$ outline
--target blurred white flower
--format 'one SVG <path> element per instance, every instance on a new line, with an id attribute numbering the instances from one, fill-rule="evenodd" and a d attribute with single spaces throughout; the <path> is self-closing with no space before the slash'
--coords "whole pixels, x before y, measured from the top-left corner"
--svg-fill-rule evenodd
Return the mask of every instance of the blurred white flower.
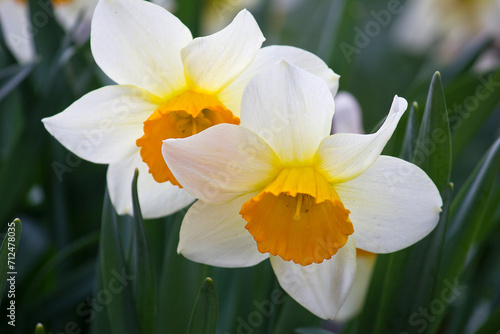
<path id="1" fill-rule="evenodd" d="M 443 60 L 449 60 L 454 56 L 473 38 L 480 36 L 492 36 L 500 39 L 500 0 L 416 0 L 409 1 L 394 29 L 398 42 L 406 48 L 414 52 L 425 52 L 435 43 L 439 43 L 437 50 L 439 58 Z"/>
<path id="2" fill-rule="evenodd" d="M 243 9 L 252 10 L 256 8 L 263 0 L 210 0 L 205 2 L 202 12 L 201 25 L 201 32 L 204 34 L 210 34 L 215 32 L 226 26 L 238 12 Z"/>
<path id="3" fill-rule="evenodd" d="M 335 97 L 335 112 L 332 123 L 332 133 L 355 133 L 360 134 L 364 133 L 361 107 L 353 95 L 344 91 L 340 91 Z"/>
<path id="4" fill-rule="evenodd" d="M 33 38 L 38 29 L 43 27 L 37 25 L 41 25 L 48 17 L 51 13 L 50 9 L 42 7 L 40 13 L 34 13 L 36 19 L 33 27 L 31 26 L 30 13 L 26 0 L 4 0 L 0 2 L 0 21 L 6 43 L 12 53 L 19 63 L 25 63 L 34 60 L 36 55 Z M 55 16 L 60 25 L 67 31 L 74 31 L 73 37 L 77 43 L 82 43 L 88 39 L 90 30 L 90 23 L 93 12 L 98 0 L 52 0 Z"/>

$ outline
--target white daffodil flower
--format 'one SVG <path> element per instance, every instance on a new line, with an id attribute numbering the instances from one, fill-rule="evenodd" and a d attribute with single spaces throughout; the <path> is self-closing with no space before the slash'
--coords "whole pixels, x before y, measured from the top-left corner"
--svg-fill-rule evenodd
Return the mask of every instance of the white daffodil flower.
<path id="1" fill-rule="evenodd" d="M 478 1 L 470 0 L 421 0 L 410 2 L 396 23 L 394 31 L 397 41 L 408 50 L 415 52 L 426 52 L 433 43 L 440 41 L 437 50 L 439 58 L 446 61 L 454 56 L 473 38 L 479 36 L 490 36 L 500 40 L 500 0 L 482 0 Z"/>
<path id="2" fill-rule="evenodd" d="M 194 199 L 180 187 L 164 161 L 161 149 L 163 139 L 190 136 L 219 123 L 239 124 L 240 106 L 243 89 L 252 76 L 283 57 L 287 57 L 295 64 L 323 78 L 333 93 L 337 90 L 339 77 L 319 58 L 305 51 L 293 47 L 275 46 L 261 48 L 264 38 L 252 15 L 246 10 L 241 11 L 229 26 L 217 33 L 209 36 L 193 39 L 188 28 L 169 12 L 154 4 L 140 0 L 101 0 L 96 8 L 92 24 L 91 47 L 96 62 L 107 75 L 118 84 L 101 88 L 84 96 L 61 113 L 43 120 L 47 130 L 68 149 L 84 159 L 96 163 L 109 164 L 107 180 L 110 197 L 119 214 L 132 214 L 130 187 L 135 167 L 140 171 L 138 183 L 139 200 L 144 217 L 151 218 L 170 214 L 191 203 Z"/>
<path id="3" fill-rule="evenodd" d="M 48 15 L 52 14 L 49 8 L 43 7 L 39 13 L 34 13 L 34 28 L 30 22 L 30 13 L 26 0 L 4 0 L 0 2 L 0 21 L 5 39 L 7 45 L 19 63 L 26 63 L 34 60 L 36 55 L 34 45 L 33 36 L 38 30 L 37 24 L 41 24 L 48 19 Z M 75 34 L 74 37 L 77 42 L 81 43 L 87 40 L 89 35 L 89 28 L 92 15 L 98 0 L 52 0 L 51 2 L 54 8 L 54 13 L 57 20 L 65 30 L 69 31 L 74 29 Z"/>
<path id="4" fill-rule="evenodd" d="M 323 80 L 283 60 L 257 75 L 248 83 L 242 98 L 241 125 L 220 124 L 190 138 L 165 140 L 163 146 L 163 155 L 176 178 L 198 201 L 187 212 L 181 227 L 178 251 L 191 260 L 216 266 L 241 267 L 254 265 L 270 257 L 271 264 L 282 287 L 297 301 L 319 317 L 333 319 L 346 299 L 356 273 L 356 247 L 372 253 L 388 253 L 410 246 L 430 233 L 437 224 L 442 203 L 439 192 L 429 177 L 418 167 L 401 159 L 380 155 L 407 107 L 407 101 L 396 96 L 384 125 L 374 134 L 329 134 L 334 108 L 333 97 Z"/>
<path id="5" fill-rule="evenodd" d="M 332 133 L 352 133 L 363 134 L 364 132 L 362 120 L 362 116 L 361 107 L 355 97 L 351 94 L 341 90 L 335 97 L 335 111 L 332 123 Z"/>

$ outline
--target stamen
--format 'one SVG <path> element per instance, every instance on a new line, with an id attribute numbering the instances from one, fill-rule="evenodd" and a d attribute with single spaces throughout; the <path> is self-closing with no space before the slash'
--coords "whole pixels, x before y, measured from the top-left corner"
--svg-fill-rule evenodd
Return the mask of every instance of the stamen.
<path id="1" fill-rule="evenodd" d="M 296 211 L 294 216 L 294 220 L 298 221 L 299 219 L 300 221 L 300 215 L 302 202 L 302 198 L 303 194 L 299 193 L 298 195 L 297 202 Z"/>

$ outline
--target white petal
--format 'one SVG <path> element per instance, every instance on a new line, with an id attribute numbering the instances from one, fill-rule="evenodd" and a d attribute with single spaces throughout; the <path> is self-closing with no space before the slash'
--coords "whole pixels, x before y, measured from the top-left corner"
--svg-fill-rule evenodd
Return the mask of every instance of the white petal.
<path id="1" fill-rule="evenodd" d="M 167 164 L 181 185 L 195 197 L 210 203 L 218 203 L 231 200 L 241 195 L 263 189 L 268 183 L 276 177 L 280 170 L 279 160 L 270 147 L 259 137 L 248 129 L 230 124 L 221 124 L 209 128 L 196 135 L 181 139 L 171 139 L 165 140 L 162 149 L 163 155 Z"/>
<path id="2" fill-rule="evenodd" d="M 122 0 L 118 1 L 106 0 L 101 0 L 97 6 L 92 22 L 91 39 L 92 52 L 98 65 L 111 79 L 120 84 L 132 84 L 146 89 L 161 97 L 165 98 L 185 87 L 184 71 L 180 54 L 180 50 L 192 40 L 191 32 L 173 15 L 159 6 L 143 0 Z"/>
<path id="3" fill-rule="evenodd" d="M 361 107 L 353 95 L 347 92 L 341 91 L 336 95 L 335 100 L 335 112 L 332 123 L 332 133 L 352 133 L 363 134 L 364 132 L 363 128 Z"/>
<path id="4" fill-rule="evenodd" d="M 324 80 L 283 60 L 282 60 L 255 76 L 248 84 L 243 94 L 242 102 L 241 125 L 250 129 L 256 133 L 268 143 L 285 165 L 289 164 L 298 165 L 311 163 L 314 155 L 323 138 L 329 136 L 334 109 L 333 97 Z"/>
<path id="5" fill-rule="evenodd" d="M 5 41 L 10 50 L 19 63 L 26 63 L 35 59 L 35 50 L 33 38 L 33 33 L 31 28 L 31 24 L 29 20 L 29 9 L 27 5 L 14 1 L 4 1 L 0 3 L 0 21 L 2 28 Z"/>
<path id="6" fill-rule="evenodd" d="M 131 155 L 137 149 L 136 140 L 143 135 L 143 123 L 158 107 L 161 102 L 159 98 L 138 87 L 121 85 L 104 87 L 87 94 L 72 104 L 64 111 L 56 115 L 42 120 L 47 130 L 69 150 L 84 159 L 96 163 L 112 163 L 117 162 Z"/>
<path id="7" fill-rule="evenodd" d="M 136 153 L 118 163 L 110 164 L 107 173 L 107 182 L 110 198 L 118 214 L 133 214 L 132 206 L 131 187 L 135 169 L 138 168 L 139 172 L 138 185 L 138 195 L 142 214 L 145 219 L 162 217 L 173 213 L 187 206 L 194 201 L 194 198 L 182 189 L 173 185 L 169 182 L 157 183 L 148 172 L 148 167 L 141 159 L 138 148 Z"/>
<path id="8" fill-rule="evenodd" d="M 269 46 L 261 49 L 257 54 L 253 62 L 241 75 L 218 95 L 221 102 L 236 115 L 240 115 L 240 109 L 242 93 L 248 82 L 253 76 L 284 58 L 287 61 L 303 69 L 324 79 L 333 95 L 337 93 L 339 76 L 332 71 L 319 57 L 311 53 L 301 49 L 289 46 Z"/>
<path id="9" fill-rule="evenodd" d="M 375 263 L 376 257 L 375 255 L 356 256 L 356 272 L 353 284 L 346 300 L 335 318 L 338 321 L 345 321 L 350 319 L 357 315 L 361 310 L 363 306 L 369 285 Z"/>
<path id="10" fill-rule="evenodd" d="M 324 319 L 334 319 L 340 308 L 346 299 L 354 279 L 356 270 L 356 250 L 351 237 L 345 245 L 329 260 L 327 260 L 320 264 L 312 264 L 308 266 L 303 266 L 296 264 L 291 261 L 287 262 L 276 256 L 270 256 L 271 264 L 275 272 L 281 287 L 296 301 L 314 314 Z"/>
<path id="11" fill-rule="evenodd" d="M 231 24 L 224 29 L 212 35 L 195 39 L 184 48 L 181 53 L 185 69 L 186 77 L 190 86 L 207 93 L 215 93 L 219 92 L 235 79 L 251 63 L 265 39 L 256 22 L 252 15 L 247 10 L 242 10 L 236 17 Z"/>
<path id="12" fill-rule="evenodd" d="M 178 252 L 193 261 L 220 267 L 245 267 L 252 266 L 266 259 L 270 255 L 260 253 L 253 237 L 245 228 L 246 222 L 239 213 L 242 204 L 258 193 L 252 193 L 237 198 L 225 204 L 211 204 L 198 200 L 188 211 L 182 223 L 180 233 L 180 240 L 178 248 Z"/>
<path id="13" fill-rule="evenodd" d="M 384 123 L 376 133 L 367 135 L 344 133 L 335 134 L 326 138 L 321 144 L 315 157 L 315 166 L 328 180 L 331 183 L 345 182 L 358 176 L 371 166 L 379 156 L 395 129 L 399 121 L 407 107 L 407 103 L 405 99 L 395 96 L 389 113 Z"/>
<path id="14" fill-rule="evenodd" d="M 386 156 L 380 156 L 373 165 L 357 178 L 347 182 L 333 185 L 346 208 L 351 211 L 350 218 L 353 224 L 354 230 L 353 237 L 358 248 L 375 253 L 387 253 L 397 251 L 412 245 L 426 236 L 435 228 L 441 211 L 442 201 L 438 190 L 430 178 L 420 168 L 413 164 L 397 158 Z"/>

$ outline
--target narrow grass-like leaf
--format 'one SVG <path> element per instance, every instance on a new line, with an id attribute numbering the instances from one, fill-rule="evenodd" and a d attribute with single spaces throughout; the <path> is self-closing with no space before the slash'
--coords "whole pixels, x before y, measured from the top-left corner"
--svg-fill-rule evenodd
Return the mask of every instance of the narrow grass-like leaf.
<path id="1" fill-rule="evenodd" d="M 172 333 L 185 333 L 189 322 L 190 312 L 194 306 L 198 292 L 198 286 L 193 283 L 201 281 L 207 277 L 207 266 L 190 261 L 177 253 L 177 246 L 179 242 L 179 233 L 182 220 L 186 211 L 182 210 L 164 219 L 167 229 L 166 233 L 168 242 L 166 242 L 157 302 L 159 316 L 155 322 L 155 334 Z"/>
<path id="2" fill-rule="evenodd" d="M 195 303 L 194 309 L 193 309 L 187 333 L 190 334 L 215 334 L 217 328 L 218 308 L 218 303 L 216 290 L 212 278 L 206 278 L 201 287 Z"/>
<path id="3" fill-rule="evenodd" d="M 295 301 L 292 297 L 287 296 L 276 322 L 275 328 L 273 334 L 286 334 L 293 333 L 296 329 L 300 327 L 313 326 L 318 326 L 320 322 L 320 319 Z"/>
<path id="4" fill-rule="evenodd" d="M 36 326 L 35 330 L 35 334 L 44 334 L 46 333 L 44 327 L 41 323 L 38 323 Z"/>
<path id="5" fill-rule="evenodd" d="M 488 317 L 478 330 L 474 333 L 477 334 L 487 334 L 496 333 L 500 332 L 500 306 L 490 313 Z"/>
<path id="6" fill-rule="evenodd" d="M 100 249 L 103 291 L 107 291 L 112 294 L 112 300 L 106 307 L 112 334 L 133 333 L 138 333 L 138 329 L 131 286 L 135 277 L 130 275 L 126 270 L 126 265 L 122 248 L 118 234 L 117 217 L 108 195 L 106 192 L 103 208 Z"/>
<path id="7" fill-rule="evenodd" d="M 446 105 L 440 75 L 437 71 L 433 77 L 430 86 L 423 118 L 413 156 L 412 162 L 420 167 L 429 175 L 440 191 L 443 191 L 450 181 L 451 165 L 451 137 Z"/>
<path id="8" fill-rule="evenodd" d="M 7 231 L 0 248 L 0 304 L 7 284 L 7 277 L 9 272 L 16 273 L 16 260 L 15 256 L 21 238 L 22 226 L 20 219 L 15 219 L 14 221 L 8 224 Z"/>
<path id="9" fill-rule="evenodd" d="M 419 119 L 417 115 L 418 113 L 418 104 L 414 101 L 410 109 L 408 115 L 407 123 L 405 131 L 404 139 L 400 155 L 401 158 L 408 161 L 411 161 L 418 137 L 419 129 L 420 128 L 419 123 Z"/>
<path id="10" fill-rule="evenodd" d="M 30 63 L 23 65 L 14 65 L 0 71 L 0 80 L 2 81 L 0 85 L 0 100 L 1 100 L 20 84 L 33 70 L 35 67 L 35 63 Z"/>
<path id="11" fill-rule="evenodd" d="M 135 224 L 132 248 L 132 256 L 133 270 L 132 274 L 135 278 L 132 283 L 138 324 L 139 329 L 139 333 L 153 333 L 155 314 L 155 282 L 152 262 L 146 237 L 138 197 L 137 184 L 139 173 L 136 168 L 134 175 L 132 186 L 132 197 L 134 217 Z"/>
<path id="12" fill-rule="evenodd" d="M 298 334 L 333 334 L 335 333 L 319 328 L 299 328 L 295 330 L 295 333 Z"/>
<path id="13" fill-rule="evenodd" d="M 488 208 L 493 186 L 500 167 L 500 137 L 481 160 L 472 174 L 453 202 L 450 213 L 450 217 L 449 228 L 447 232 L 442 262 L 445 266 L 443 270 L 442 279 L 440 283 L 440 288 L 436 290 L 436 294 L 446 288 L 446 285 L 456 285 L 460 277 L 470 250 L 476 239 L 477 234 L 481 227 L 484 221 L 484 215 Z M 439 324 L 438 320 L 444 316 L 444 311 L 436 316 L 438 319 L 432 323 L 433 332 L 436 332 Z"/>
<path id="14" fill-rule="evenodd" d="M 200 29 L 201 15 L 204 6 L 215 6 L 214 10 L 220 15 L 222 15 L 228 10 L 227 6 L 234 6 L 224 1 L 216 1 L 209 3 L 204 2 L 200 0 L 184 0 L 178 2 L 177 5 L 176 16 L 189 28 L 191 32 L 194 37 L 198 37 L 200 33 Z"/>

